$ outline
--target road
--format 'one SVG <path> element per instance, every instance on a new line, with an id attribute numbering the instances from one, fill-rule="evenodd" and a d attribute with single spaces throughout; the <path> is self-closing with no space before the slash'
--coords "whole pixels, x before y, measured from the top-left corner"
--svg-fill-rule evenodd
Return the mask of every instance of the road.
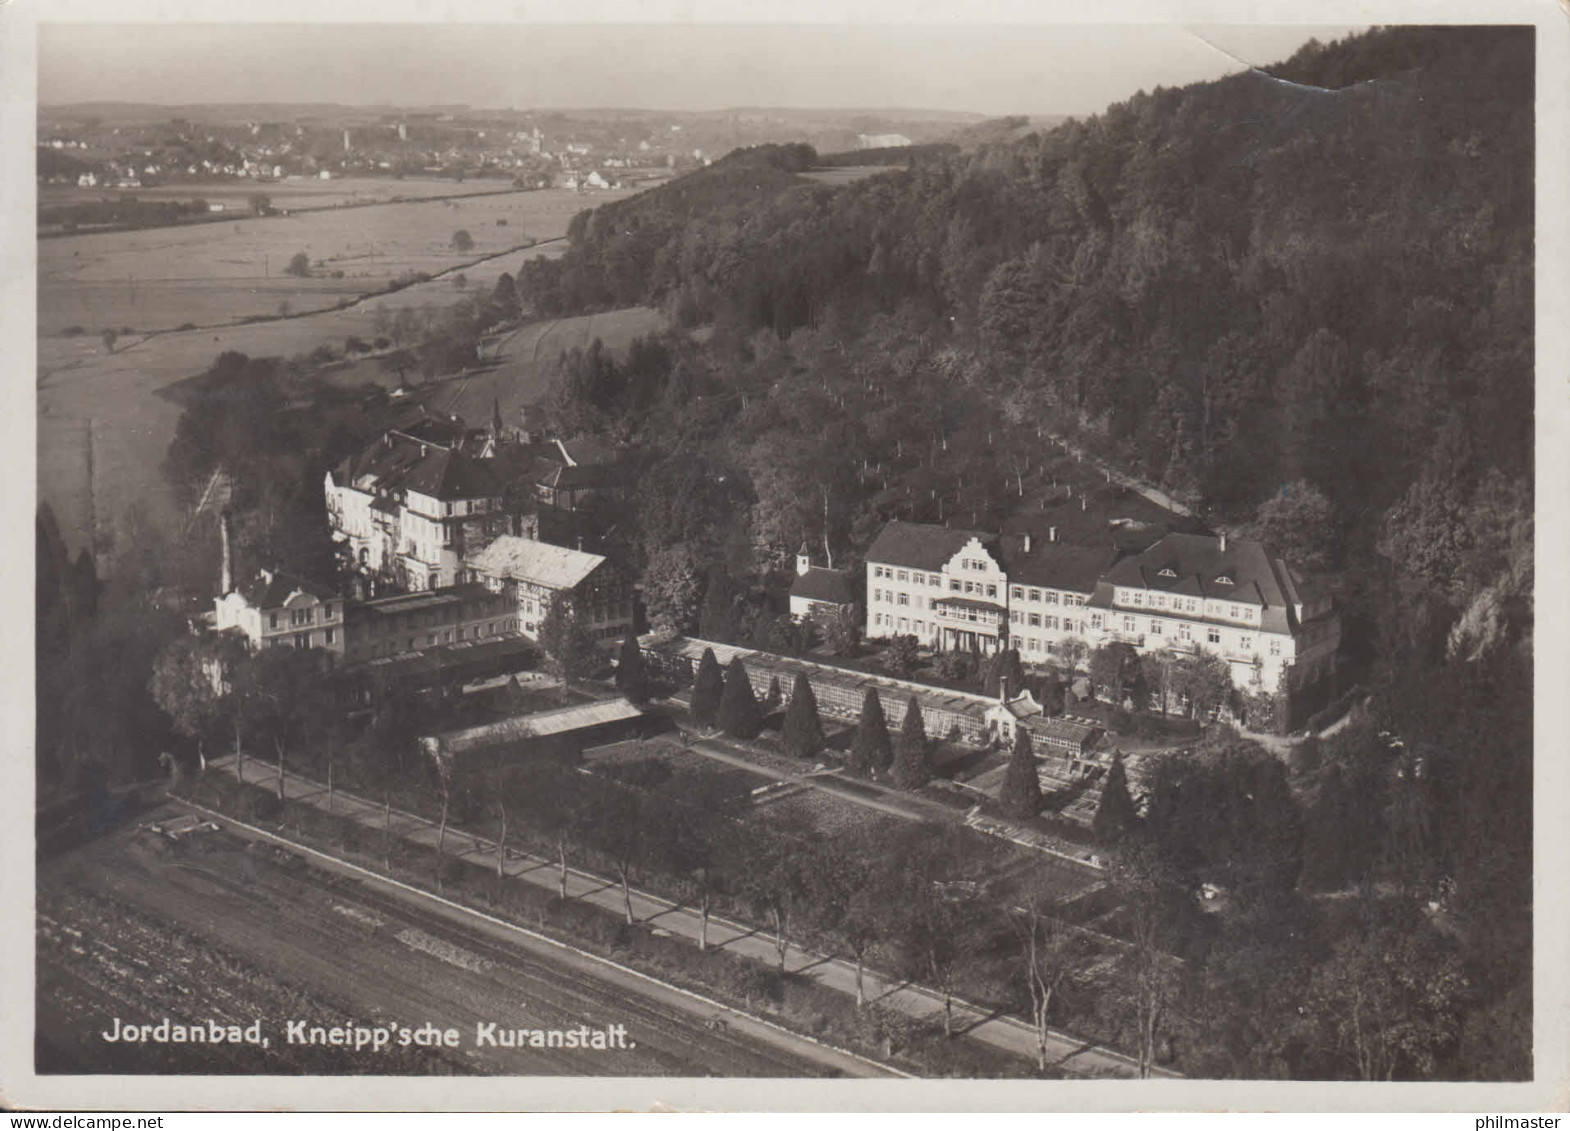
<path id="1" fill-rule="evenodd" d="M 956 999 L 952 1006 L 956 1029 L 974 1040 L 1012 1054 L 1032 1059 L 1036 1057 L 1036 1033 L 1028 1024 Z M 1135 1062 L 1129 1056 L 1053 1029 L 1047 1039 L 1049 1063 L 1062 1071 L 1079 1075 L 1128 1077 L 1138 1074 Z M 937 1018 L 944 1009 L 942 996 L 923 987 L 864 970 L 864 987 L 868 1000 L 915 1018 Z M 680 937 L 697 940 L 703 923 L 696 910 L 634 888 L 630 892 L 632 918 Z M 811 976 L 819 984 L 853 997 L 856 992 L 856 966 L 850 961 L 788 943 L 785 956 L 786 970 Z M 747 925 L 713 916 L 707 926 L 708 942 L 772 965 L 778 960 L 774 938 Z M 614 915 L 624 914 L 624 896 L 619 884 L 604 877 L 569 868 L 567 897 L 599 906 Z M 553 863 L 522 854 L 510 855 L 503 870 L 516 879 L 555 891 L 559 876 Z M 340 790 L 335 792 L 334 812 L 380 834 L 383 824 L 383 806 Z M 495 843 L 448 829 L 445 851 L 484 867 L 494 867 Z M 277 785 L 276 769 L 255 758 L 245 760 L 243 774 L 232 755 L 209 763 L 209 772 L 224 772 L 269 789 Z M 433 849 L 439 840 L 436 826 L 416 815 L 393 810 L 391 832 L 407 841 Z M 325 809 L 328 802 L 324 785 L 286 771 L 283 792 L 290 799 Z M 1156 1075 L 1174 1075 L 1158 1068 Z"/>
<path id="2" fill-rule="evenodd" d="M 567 1075 L 804 1076 L 881 1074 L 870 1063 L 731 1014 L 724 1029 L 708 1027 L 712 1005 L 492 920 L 381 880 L 368 880 L 350 865 L 302 864 L 299 855 L 269 844 L 269 834 L 232 829 L 171 844 L 149 833 L 125 829 L 45 864 L 40 877 L 38 1045 L 58 1071 L 402 1072 Z M 422 1052 L 287 1047 L 287 1022 L 296 1018 L 316 1024 L 431 1024 L 460 1031 L 459 1048 Z M 113 1020 L 155 1023 L 163 1017 L 198 1022 L 209 1014 L 242 1021 L 260 1017 L 273 1046 L 264 1053 L 250 1047 L 109 1045 L 98 1036 Z M 477 1027 L 491 1021 L 500 1029 L 569 1030 L 625 1025 L 627 1048 L 596 1049 L 478 1047 Z"/>

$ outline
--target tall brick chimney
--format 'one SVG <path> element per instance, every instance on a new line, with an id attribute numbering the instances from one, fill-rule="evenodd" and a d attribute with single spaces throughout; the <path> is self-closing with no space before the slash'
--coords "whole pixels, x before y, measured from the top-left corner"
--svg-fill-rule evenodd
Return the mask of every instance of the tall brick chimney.
<path id="1" fill-rule="evenodd" d="M 221 561 L 220 596 L 226 595 L 234 589 L 233 578 L 233 570 L 231 522 L 230 512 L 226 509 L 220 515 Z"/>

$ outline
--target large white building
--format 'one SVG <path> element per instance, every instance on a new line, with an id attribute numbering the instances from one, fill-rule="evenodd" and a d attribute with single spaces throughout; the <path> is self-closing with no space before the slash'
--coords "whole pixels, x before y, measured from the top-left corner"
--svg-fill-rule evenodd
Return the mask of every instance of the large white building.
<path id="1" fill-rule="evenodd" d="M 1039 663 L 1079 642 L 1093 647 L 1120 640 L 1143 652 L 1165 649 L 1180 654 L 1206 650 L 1227 660 L 1237 688 L 1270 692 L 1315 682 L 1333 672 L 1341 627 L 1331 601 L 1261 544 L 1218 536 L 1171 533 L 1141 551 L 1097 550 L 1057 542 L 1055 535 L 998 534 L 892 521 L 867 552 L 867 638 L 913 634 L 925 648 L 992 654 L 1012 646 L 1026 663 Z"/>
<path id="2" fill-rule="evenodd" d="M 1341 636 L 1339 617 L 1329 597 L 1260 543 L 1218 536 L 1170 533 L 1144 551 L 1122 557 L 1101 579 L 1091 600 L 1090 623 L 1093 641 L 1122 640 L 1143 653 L 1165 648 L 1183 654 L 1202 649 L 1219 655 L 1229 663 L 1236 687 L 1268 692 L 1315 683 L 1332 674 Z"/>
<path id="3" fill-rule="evenodd" d="M 388 430 L 365 450 L 326 473 L 324 488 L 329 521 L 356 567 L 365 573 L 390 579 L 397 588 L 421 590 L 451 586 L 467 580 L 464 558 L 507 530 L 502 487 L 485 462 L 464 453 L 467 437 L 460 424 L 430 417 Z"/>
<path id="4" fill-rule="evenodd" d="M 504 594 L 511 601 L 517 630 L 530 639 L 538 639 L 540 626 L 553 603 L 565 600 L 590 634 L 600 641 L 619 639 L 633 629 L 633 587 L 604 556 L 510 535 L 498 538 L 468 561 L 471 573 L 492 593 Z"/>
<path id="5" fill-rule="evenodd" d="M 975 651 L 987 656 L 1010 646 L 1018 648 L 1024 662 L 1041 661 L 1065 638 L 1087 636 L 1085 607 L 1112 554 L 1057 542 L 1049 530 L 1047 537 L 1020 534 L 999 536 L 941 526 L 896 521 L 888 524 L 867 552 L 868 638 L 911 634 L 930 649 Z"/>

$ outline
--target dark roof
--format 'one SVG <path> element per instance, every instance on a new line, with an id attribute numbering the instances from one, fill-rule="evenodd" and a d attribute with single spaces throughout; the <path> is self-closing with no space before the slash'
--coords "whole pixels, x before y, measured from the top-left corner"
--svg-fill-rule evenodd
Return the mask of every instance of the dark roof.
<path id="1" fill-rule="evenodd" d="M 304 593 L 323 601 L 337 599 L 340 595 L 326 585 L 280 571 L 264 571 L 237 586 L 239 592 L 251 606 L 260 609 L 281 607 L 295 593 Z"/>
<path id="2" fill-rule="evenodd" d="M 357 616 L 365 614 L 392 615 L 454 605 L 490 598 L 495 599 L 498 595 L 492 593 L 483 584 L 471 582 L 453 586 L 390 595 L 358 603 L 352 609 Z"/>
<path id="3" fill-rule="evenodd" d="M 790 593 L 791 597 L 842 605 L 854 604 L 851 582 L 847 571 L 822 567 L 811 566 L 805 574 L 798 574 L 793 582 Z"/>
<path id="4" fill-rule="evenodd" d="M 1035 716 L 1026 720 L 1024 724 L 1027 730 L 1043 739 L 1065 741 L 1076 746 L 1082 747 L 1091 743 L 1101 733 L 1100 728 L 1090 724 L 1081 723 L 1058 717 Z"/>
<path id="5" fill-rule="evenodd" d="M 400 422 L 394 426 L 396 431 L 415 440 L 445 447 L 461 447 L 468 435 L 468 430 L 460 418 L 437 417 L 422 412 L 412 418 Z"/>
<path id="6" fill-rule="evenodd" d="M 866 561 L 934 571 L 938 571 L 974 537 L 990 549 L 995 549 L 993 537 L 981 532 L 930 524 L 915 524 L 896 520 L 887 523 L 865 555 Z"/>
<path id="7" fill-rule="evenodd" d="M 572 464 L 582 466 L 611 463 L 621 458 L 622 452 L 611 443 L 601 438 L 593 436 L 584 436 L 572 440 L 560 441 L 560 449 Z"/>
<path id="8" fill-rule="evenodd" d="M 618 477 L 617 469 L 610 465 L 569 466 L 540 459 L 536 464 L 532 478 L 536 484 L 556 489 L 583 489 L 603 487 L 614 483 Z"/>
<path id="9" fill-rule="evenodd" d="M 443 449 L 430 452 L 406 474 L 400 485 L 404 489 L 443 500 L 483 498 L 501 496 L 501 488 L 494 477 L 482 463 L 456 451 Z"/>
<path id="10" fill-rule="evenodd" d="M 1003 567 L 1010 584 L 1043 587 L 1088 594 L 1093 592 L 1097 582 L 1112 562 L 1113 551 L 1042 540 L 1032 534 L 1029 553 L 1024 548 L 1025 539 L 1019 535 L 1005 535 L 999 541 Z"/>
<path id="11" fill-rule="evenodd" d="M 1287 599 L 1268 551 L 1258 542 L 1227 538 L 1224 551 L 1220 538 L 1202 535 L 1171 533 L 1142 553 L 1129 555 L 1113 566 L 1104 579 L 1111 585 L 1159 591 L 1263 607 L 1261 625 L 1266 631 L 1288 632 Z"/>
<path id="12" fill-rule="evenodd" d="M 500 485 L 483 463 L 459 452 L 421 442 L 395 432 L 387 432 L 358 454 L 344 461 L 334 472 L 334 482 L 341 486 L 353 486 L 360 490 L 384 493 L 412 490 L 442 500 L 494 497 L 501 495 Z"/>

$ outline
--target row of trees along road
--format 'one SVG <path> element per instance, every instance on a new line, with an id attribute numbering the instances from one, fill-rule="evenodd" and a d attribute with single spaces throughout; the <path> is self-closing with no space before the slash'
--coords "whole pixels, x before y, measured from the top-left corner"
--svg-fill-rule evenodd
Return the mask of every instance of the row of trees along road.
<path id="1" fill-rule="evenodd" d="M 393 845 L 386 822 L 394 801 L 426 808 L 442 824 L 435 874 L 442 883 L 448 822 L 496 836 L 498 881 L 509 845 L 541 847 L 555 857 L 562 894 L 570 861 L 617 876 L 630 922 L 632 886 L 646 880 L 699 908 L 705 926 L 714 907 L 764 920 L 775 941 L 781 970 L 791 941 L 842 949 L 861 968 L 875 952 L 882 967 L 930 986 L 950 1001 L 986 954 L 1011 954 L 1017 1006 L 1042 1026 L 1065 1017 L 1135 1051 L 1146 1068 L 1174 1058 L 1184 1071 L 1227 1075 L 1318 1075 L 1396 1078 L 1432 1076 L 1491 1038 L 1488 1026 L 1464 1017 L 1475 985 L 1470 964 L 1498 953 L 1440 933 L 1419 909 L 1431 886 L 1424 870 L 1446 801 L 1450 767 L 1389 752 L 1366 723 L 1326 743 L 1318 756 L 1361 774 L 1357 796 L 1321 794 L 1346 820 L 1308 822 L 1281 762 L 1247 741 L 1218 732 L 1193 751 L 1158 759 L 1147 779 L 1145 814 L 1138 816 L 1119 760 L 1104 784 L 1096 831 L 1117 848 L 1111 880 L 1123 909 L 1107 928 L 1127 942 L 1112 994 L 1092 1002 L 1075 989 L 1064 1015 L 1063 993 L 1081 980 L 1091 947 L 1051 904 L 1026 893 L 1001 903 L 963 892 L 966 829 L 871 826 L 828 841 L 803 822 L 744 813 L 745 793 L 718 772 L 675 768 L 653 756 L 587 773 L 548 758 L 497 765 L 478 759 L 436 764 L 414 745 L 440 701 L 373 683 L 366 715 L 350 719 L 312 652 L 222 653 L 223 645 L 181 635 L 158 655 L 151 691 L 177 728 L 208 751 L 224 747 L 311 775 L 337 787 L 381 797 L 389 863 Z M 1003 802 L 1027 811 L 1032 752 L 1025 737 L 1015 742 Z M 1366 766 L 1380 748 L 1405 775 L 1378 775 Z M 1352 899 L 1320 899 L 1349 875 L 1360 877 Z M 219 695 L 209 665 L 216 656 L 228 665 L 227 693 Z M 1224 893 L 1225 914 L 1205 915 L 1207 887 Z"/>

